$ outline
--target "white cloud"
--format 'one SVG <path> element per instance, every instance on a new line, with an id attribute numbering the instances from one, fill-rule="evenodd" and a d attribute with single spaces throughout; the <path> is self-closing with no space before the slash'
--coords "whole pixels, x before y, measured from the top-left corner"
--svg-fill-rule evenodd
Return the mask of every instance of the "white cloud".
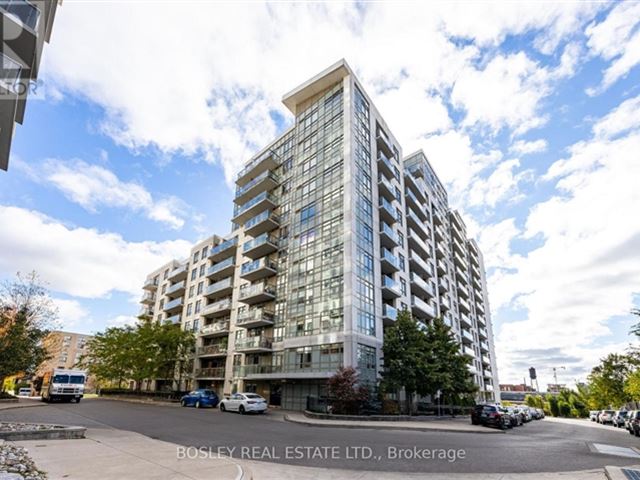
<path id="1" fill-rule="evenodd" d="M 100 232 L 94 229 L 68 226 L 37 212 L 9 206 L 0 206 L 0 224 L 13 227 L 0 229 L 0 244 L 6 254 L 0 256 L 0 270 L 11 272 L 36 270 L 56 291 L 74 296 L 89 298 L 106 297 L 112 292 L 124 292 L 138 296 L 147 273 L 173 258 L 182 258 L 190 247 L 190 243 L 182 240 L 159 242 L 128 242 L 117 234 Z"/>
<path id="2" fill-rule="evenodd" d="M 107 327 L 115 327 L 134 326 L 138 321 L 137 317 L 128 315 L 119 315 L 107 321 L 106 324 Z"/>
<path id="3" fill-rule="evenodd" d="M 546 151 L 548 145 L 546 140 L 542 139 L 537 139 L 539 140 L 531 141 L 519 140 L 513 143 L 510 148 L 510 151 L 516 154 L 525 155 L 542 152 Z"/>
<path id="4" fill-rule="evenodd" d="M 640 125 L 640 96 L 626 100 L 607 115 L 594 124 L 593 131 L 597 137 L 605 138 L 609 138 L 632 129 L 637 129 Z"/>
<path id="5" fill-rule="evenodd" d="M 66 299 L 53 298 L 53 301 L 58 310 L 58 323 L 61 329 L 71 331 L 75 331 L 81 324 L 83 328 L 86 328 L 87 323 L 91 323 L 90 313 L 79 301 Z"/>
<path id="6" fill-rule="evenodd" d="M 99 165 L 92 165 L 80 160 L 67 161 L 55 160 L 50 160 L 45 163 L 42 174 L 48 182 L 64 193 L 67 198 L 93 213 L 97 212 L 100 207 L 124 208 L 134 211 L 143 211 L 149 219 L 162 223 L 173 229 L 179 229 L 183 227 L 188 206 L 174 195 L 160 200 L 155 200 L 145 187 L 137 183 L 121 181 L 113 172 Z"/>
<path id="7" fill-rule="evenodd" d="M 505 255 L 503 242 L 496 259 L 497 265 L 505 264 L 514 270 L 500 271 L 489 281 L 493 309 L 507 306 L 523 309 L 515 311 L 520 320 L 504 324 L 497 338 L 505 375 L 517 379 L 519 375 L 511 365 L 518 356 L 531 351 L 555 350 L 555 362 L 574 357 L 576 365 L 593 364 L 594 341 L 602 342 L 610 334 L 609 323 L 614 316 L 626 316 L 633 304 L 633 295 L 639 293 L 640 277 L 640 224 L 634 221 L 640 208 L 640 191 L 637 187 L 640 170 L 637 154 L 640 149 L 640 132 L 633 131 L 624 136 L 609 140 L 595 136 L 591 140 L 580 142 L 570 148 L 570 158 L 561 160 L 552 165 L 545 178 L 556 181 L 556 187 L 561 193 L 531 208 L 522 236 L 522 240 L 539 241 L 543 243 L 523 256 Z M 625 118 L 627 108 L 618 108 L 603 121 L 602 125 L 620 125 L 620 118 L 615 117 L 616 113 Z M 618 129 L 603 127 L 594 129 L 598 132 Z M 517 238 L 517 230 L 511 229 L 512 238 Z"/>
<path id="8" fill-rule="evenodd" d="M 640 22 L 640 4 L 636 2 L 619 2 L 609 13 L 605 19 L 598 23 L 593 23 L 587 28 L 586 33 L 589 38 L 587 44 L 592 54 L 600 57 L 611 62 L 604 72 L 602 83 L 598 87 L 587 89 L 588 95 L 594 95 L 602 92 L 628 74 L 631 69 L 640 64 L 640 30 L 638 26 Z"/>
<path id="9" fill-rule="evenodd" d="M 532 180 L 533 172 L 530 170 L 516 171 L 520 166 L 520 160 L 516 159 L 502 161 L 486 179 L 475 179 L 472 184 L 469 192 L 468 201 L 471 206 L 487 206 L 493 208 L 501 201 L 506 201 L 509 203 L 514 203 L 522 199 L 523 195 L 520 192 L 519 187 L 521 183 Z"/>
<path id="10" fill-rule="evenodd" d="M 71 2 L 57 14 L 54 38 L 44 57 L 43 69 L 48 74 L 47 83 L 67 94 L 81 95 L 103 107 L 104 114 L 97 127 L 133 151 L 150 148 L 165 156 L 180 153 L 223 164 L 228 181 L 244 162 L 273 138 L 279 126 L 273 113 L 284 115 L 286 123 L 291 121 L 280 101 L 282 94 L 343 56 L 350 60 L 371 93 L 382 92 L 401 82 L 423 109 L 412 124 L 399 105 L 411 105 L 402 89 L 381 94 L 381 105 L 409 140 L 449 128 L 447 113 L 442 100 L 460 78 L 457 95 L 460 107 L 469 107 L 469 121 L 482 124 L 487 105 L 475 105 L 471 92 L 488 88 L 489 77 L 503 77 L 506 89 L 503 96 L 493 90 L 485 93 L 497 103 L 490 105 L 487 120 L 492 128 L 508 123 L 526 129 L 543 123 L 536 106 L 548 89 L 533 61 L 519 54 L 489 62 L 490 70 L 474 75 L 472 64 L 484 60 L 478 46 L 459 44 L 459 36 L 475 39 L 479 46 L 496 45 L 510 34 L 535 33 L 538 47 L 549 54 L 592 16 L 599 6 L 563 3 L 540 9 L 536 4 L 500 3 L 461 6 L 384 3 L 359 4 L 313 3 L 291 5 L 255 4 L 250 8 L 216 2 L 199 2 L 197 7 L 177 9 L 165 2 L 155 6 L 151 23 L 147 4 L 141 3 Z M 505 102 L 506 95 L 513 95 L 513 102 Z M 398 105 L 384 98 L 396 98 Z"/>

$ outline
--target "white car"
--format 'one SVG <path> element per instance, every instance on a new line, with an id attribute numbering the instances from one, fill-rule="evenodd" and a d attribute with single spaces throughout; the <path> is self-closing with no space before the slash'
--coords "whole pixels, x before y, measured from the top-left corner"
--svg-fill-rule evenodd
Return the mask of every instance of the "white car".
<path id="1" fill-rule="evenodd" d="M 254 393 L 234 393 L 229 398 L 225 398 L 220 402 L 219 407 L 222 412 L 231 411 L 236 411 L 242 414 L 253 412 L 264 413 L 267 409 L 267 401 L 262 397 Z"/>

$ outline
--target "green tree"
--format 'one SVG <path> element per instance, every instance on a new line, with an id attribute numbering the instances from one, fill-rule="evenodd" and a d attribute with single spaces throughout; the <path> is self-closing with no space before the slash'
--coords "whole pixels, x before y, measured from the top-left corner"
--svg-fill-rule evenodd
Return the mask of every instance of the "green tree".
<path id="1" fill-rule="evenodd" d="M 477 387 L 473 381 L 468 368 L 472 357 L 461 352 L 459 343 L 449 326 L 440 318 L 436 318 L 427 328 L 426 339 L 429 347 L 426 352 L 429 367 L 428 372 L 430 376 L 424 388 L 430 389 L 429 393 L 433 395 L 440 390 L 445 403 L 456 404 L 468 403 L 473 393 L 477 391 Z"/>
<path id="2" fill-rule="evenodd" d="M 4 378 L 19 372 L 34 373 L 38 366 L 49 356 L 41 343 L 49 332 L 48 328 L 54 325 L 57 315 L 57 311 L 47 291 L 41 283 L 37 274 L 33 272 L 25 276 L 18 273 L 16 280 L 4 282 L 0 285 L 0 389 L 4 384 Z"/>
<path id="3" fill-rule="evenodd" d="M 195 346 L 195 335 L 190 331 L 186 331 L 168 322 L 162 324 L 158 324 L 156 334 L 157 342 L 156 365 L 155 378 L 170 379 L 175 390 L 179 389 L 183 376 L 191 372 L 192 362 L 191 364 L 190 357 L 194 350 Z M 177 386 L 173 384 L 177 382 Z"/>
<path id="4" fill-rule="evenodd" d="M 551 394 L 547 394 L 546 399 L 549 405 L 549 411 L 552 416 L 557 417 L 561 414 L 560 413 L 558 402 L 559 404 L 558 399 L 555 395 Z"/>
<path id="5" fill-rule="evenodd" d="M 385 330 L 383 347 L 384 363 L 382 374 L 382 387 L 383 391 L 400 393 L 403 388 L 407 399 L 405 412 L 411 415 L 414 394 L 425 395 L 431 394 L 434 390 L 434 386 L 429 382 L 432 378 L 430 364 L 429 347 L 426 334 L 413 319 L 410 313 L 405 309 L 398 314 L 396 322 Z"/>
<path id="6" fill-rule="evenodd" d="M 588 378 L 592 406 L 597 409 L 602 409 L 610 407 L 616 408 L 630 400 L 630 396 L 625 392 L 625 382 L 632 369 L 630 358 L 628 355 L 622 355 L 613 353 L 602 359 L 600 364 L 593 368 Z"/>
<path id="7" fill-rule="evenodd" d="M 340 367 L 337 371 L 327 382 L 327 392 L 332 401 L 332 412 L 338 414 L 357 414 L 359 405 L 368 398 L 368 389 L 358 384 L 358 372 L 352 367 Z"/>

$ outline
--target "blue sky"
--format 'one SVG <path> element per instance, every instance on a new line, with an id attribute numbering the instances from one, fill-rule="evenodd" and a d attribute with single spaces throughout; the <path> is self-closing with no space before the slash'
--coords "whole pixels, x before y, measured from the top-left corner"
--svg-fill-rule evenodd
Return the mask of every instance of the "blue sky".
<path id="1" fill-rule="evenodd" d="M 279 100 L 285 92 L 344 56 L 355 70 L 406 152 L 423 148 L 448 188 L 452 205 L 460 209 L 471 234 L 478 238 L 487 265 L 501 381 L 519 381 L 530 365 L 537 366 L 542 383 L 551 381 L 551 367 L 565 365 L 559 380 L 568 382 L 583 378 L 600 356 L 626 347 L 631 308 L 640 304 L 640 198 L 637 186 L 640 175 L 640 3 L 561 3 L 455 4 L 420 7 L 412 3 L 239 5 L 196 2 L 199 16 L 171 1 L 159 4 L 150 23 L 144 2 L 68 2 L 59 9 L 51 43 L 46 46 L 38 95 L 29 101 L 25 124 L 16 129 L 9 172 L 0 174 L 0 217 L 6 226 L 0 234 L 0 277 L 36 269 L 48 283 L 60 308 L 62 325 L 71 330 L 90 332 L 127 322 L 138 310 L 139 287 L 146 273 L 168 259 L 185 255 L 190 243 L 206 235 L 227 233 L 232 208 L 230 180 L 246 159 L 290 124 L 291 118 Z"/>

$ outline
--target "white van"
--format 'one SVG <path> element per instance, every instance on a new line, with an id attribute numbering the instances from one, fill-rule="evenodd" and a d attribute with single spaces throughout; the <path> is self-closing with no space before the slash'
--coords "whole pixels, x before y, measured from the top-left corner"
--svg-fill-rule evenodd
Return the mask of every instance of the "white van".
<path id="1" fill-rule="evenodd" d="M 20 388 L 18 391 L 18 396 L 24 396 L 28 397 L 31 396 L 31 389 L 29 388 Z"/>

